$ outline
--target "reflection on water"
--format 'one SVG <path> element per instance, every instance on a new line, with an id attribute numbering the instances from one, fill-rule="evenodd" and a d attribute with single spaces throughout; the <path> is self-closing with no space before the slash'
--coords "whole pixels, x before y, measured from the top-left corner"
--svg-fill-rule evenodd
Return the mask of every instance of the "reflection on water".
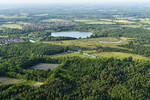
<path id="1" fill-rule="evenodd" d="M 90 32 L 86 32 L 72 31 L 65 31 L 63 32 L 52 32 L 51 35 L 54 36 L 65 36 L 70 37 L 81 38 L 79 37 L 84 38 L 91 37 L 89 36 L 93 34 Z"/>

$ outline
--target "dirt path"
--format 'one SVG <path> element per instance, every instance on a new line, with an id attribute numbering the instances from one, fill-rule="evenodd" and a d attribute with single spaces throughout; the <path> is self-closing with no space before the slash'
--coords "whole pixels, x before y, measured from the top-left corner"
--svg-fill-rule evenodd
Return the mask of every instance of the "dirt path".
<path id="1" fill-rule="evenodd" d="M 36 82 L 30 86 L 39 87 L 45 83 L 39 82 Z"/>

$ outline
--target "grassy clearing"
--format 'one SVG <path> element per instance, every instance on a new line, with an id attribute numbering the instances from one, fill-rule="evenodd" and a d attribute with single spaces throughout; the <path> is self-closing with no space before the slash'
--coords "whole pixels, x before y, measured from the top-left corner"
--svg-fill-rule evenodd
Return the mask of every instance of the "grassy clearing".
<path id="1" fill-rule="evenodd" d="M 104 21 L 91 20 L 75 20 L 73 21 L 80 22 L 87 24 L 116 24 L 114 22 L 108 21 L 102 20 Z"/>
<path id="2" fill-rule="evenodd" d="M 39 87 L 45 83 L 39 82 L 38 82 L 30 80 L 19 79 L 13 78 L 4 77 L 0 77 L 0 84 L 17 84 L 28 85 L 36 87 Z"/>
<path id="3" fill-rule="evenodd" d="M 36 65 L 30 68 L 33 69 L 44 70 L 53 69 L 59 65 L 60 64 L 53 64 L 45 63 L 41 63 L 37 65 Z"/>
<path id="4" fill-rule="evenodd" d="M 11 28 L 22 29 L 22 27 L 20 25 L 16 24 L 7 24 L 0 26 L 2 27 Z"/>
<path id="5" fill-rule="evenodd" d="M 22 83 L 26 82 L 26 81 L 22 79 L 18 79 L 5 77 L 0 77 L 0 84 L 16 84 L 19 83 L 17 84 Z"/>
<path id="6" fill-rule="evenodd" d="M 17 26 L 18 24 L 21 25 L 29 25 L 31 23 L 19 21 L 17 22 Z"/>
<path id="7" fill-rule="evenodd" d="M 89 58 L 93 58 L 79 53 L 60 53 L 62 54 L 53 55 L 54 58 L 67 57 L 76 57 Z"/>
<path id="8" fill-rule="evenodd" d="M 138 25 L 119 25 L 122 27 L 127 27 L 136 28 L 140 28 L 142 26 Z"/>
<path id="9" fill-rule="evenodd" d="M 124 23 L 128 24 L 137 23 L 135 22 L 134 22 L 126 20 L 112 20 L 115 22 Z"/>
<path id="10" fill-rule="evenodd" d="M 63 21 L 67 21 L 69 20 L 59 19 L 45 19 L 41 21 L 44 22 L 52 22 Z"/>
<path id="11" fill-rule="evenodd" d="M 87 22 L 84 24 L 116 24 L 113 22 L 108 22 L 100 21 L 96 21 L 94 22 Z"/>
<path id="12" fill-rule="evenodd" d="M 136 20 L 136 18 L 132 17 L 123 17 L 119 18 L 116 19 L 120 20 Z"/>
<path id="13" fill-rule="evenodd" d="M 35 83 L 30 86 L 36 87 L 39 87 L 45 83 L 39 82 L 35 82 Z"/>
<path id="14" fill-rule="evenodd" d="M 77 46 L 91 48 L 96 48 L 98 46 L 109 47 L 122 48 L 117 46 L 119 45 L 126 44 L 127 44 L 129 40 L 129 38 L 124 38 L 126 37 L 119 38 L 107 37 L 104 37 L 100 38 L 93 38 L 85 39 L 77 40 L 73 40 L 59 41 L 52 41 L 46 42 L 48 41 L 42 43 L 54 44 L 57 45 L 72 46 Z M 98 41 L 107 41 L 112 42 L 113 40 L 113 42 L 117 41 L 121 41 L 120 40 L 124 42 L 118 43 L 101 43 Z"/>
<path id="15" fill-rule="evenodd" d="M 122 59 L 126 58 L 131 57 L 135 60 L 150 60 L 149 58 L 141 56 L 141 55 L 127 53 L 117 52 L 104 52 L 98 53 L 97 51 L 93 50 L 89 51 L 82 51 L 85 53 L 91 54 L 91 55 L 99 57 L 107 58 L 111 58 L 114 57 L 112 58 Z M 64 57 L 76 57 L 74 56 L 78 57 L 87 58 L 95 59 L 95 58 L 87 56 L 82 54 L 76 53 L 64 53 L 56 55 L 52 56 L 55 58 Z"/>
<path id="16" fill-rule="evenodd" d="M 114 20 L 112 19 L 100 19 L 100 21 L 105 21 L 112 22 Z"/>
<path id="17" fill-rule="evenodd" d="M 108 37 L 104 37 L 102 38 L 92 38 L 88 39 L 74 40 L 58 41 L 43 42 L 45 43 L 59 45 L 63 45 L 67 46 L 65 45 L 70 46 L 68 45 L 75 46 L 86 47 L 94 49 L 95 48 L 98 46 L 108 47 L 117 48 L 125 49 L 127 48 L 118 47 L 118 45 L 126 44 L 132 39 L 134 38 L 127 38 L 123 37 L 119 38 Z M 100 53 L 95 50 L 91 50 L 89 51 L 82 51 L 85 53 L 91 54 L 91 55 L 100 57 L 109 58 L 113 57 L 116 58 L 121 59 L 125 58 L 130 57 L 132 56 L 134 60 L 150 60 L 149 58 L 141 56 L 141 55 L 127 53 L 119 52 L 102 52 Z M 88 57 L 88 56 L 77 53 L 61 53 L 63 54 L 53 55 L 53 57 L 59 57 L 57 58 L 61 57 L 76 56 L 90 58 L 94 59 L 96 58 Z M 116 41 L 120 41 L 120 40 L 124 42 L 118 43 L 99 43 L 99 41 L 110 41 L 108 42 Z M 128 48 L 127 50 L 129 50 Z"/>
<path id="18" fill-rule="evenodd" d="M 136 60 L 150 60 L 149 58 L 141 56 L 142 55 L 132 54 L 128 53 L 116 52 L 103 52 L 99 53 L 96 53 L 92 55 L 101 57 L 112 58 L 110 57 L 122 59 L 124 58 L 131 57 L 131 55 L 133 59 Z"/>
<path id="19" fill-rule="evenodd" d="M 86 50 L 88 51 L 84 51 L 84 53 L 87 53 L 92 55 L 93 54 L 97 53 L 97 51 L 95 50 Z"/>
<path id="20" fill-rule="evenodd" d="M 73 21 L 80 22 L 93 22 L 93 20 L 75 20 Z"/>
<path id="21" fill-rule="evenodd" d="M 146 23 L 150 23 L 150 18 L 139 18 L 137 19 L 141 21 L 140 22 Z"/>
<path id="22" fill-rule="evenodd" d="M 9 36 L 0 36 L 0 38 L 7 38 Z"/>
<path id="23" fill-rule="evenodd" d="M 136 22 L 125 20 L 119 20 L 105 19 L 102 19 L 98 20 L 75 20 L 73 21 L 80 22 L 87 24 L 113 24 L 120 23 L 131 24 L 136 23 Z"/>
<path id="24" fill-rule="evenodd" d="M 142 24 L 147 23 L 145 24 L 150 24 L 150 19 L 148 18 L 129 18 L 125 20 L 133 20 L 130 22 L 135 21 L 137 22 L 133 22 L 136 23 L 144 23 Z M 137 20 L 138 20 L 139 21 L 137 21 Z"/>
<path id="25" fill-rule="evenodd" d="M 146 20 L 145 22 L 144 20 L 140 22 L 148 24 L 150 24 L 150 20 Z"/>

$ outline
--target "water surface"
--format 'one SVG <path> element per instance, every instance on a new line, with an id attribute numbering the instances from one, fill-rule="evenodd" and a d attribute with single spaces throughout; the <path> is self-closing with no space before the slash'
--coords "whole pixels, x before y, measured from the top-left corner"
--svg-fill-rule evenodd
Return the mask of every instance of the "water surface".
<path id="1" fill-rule="evenodd" d="M 51 35 L 54 36 L 65 36 L 70 37 L 81 38 L 79 37 L 84 38 L 90 37 L 91 34 L 92 36 L 92 32 L 87 32 L 73 31 L 66 31 L 62 32 L 52 32 Z"/>

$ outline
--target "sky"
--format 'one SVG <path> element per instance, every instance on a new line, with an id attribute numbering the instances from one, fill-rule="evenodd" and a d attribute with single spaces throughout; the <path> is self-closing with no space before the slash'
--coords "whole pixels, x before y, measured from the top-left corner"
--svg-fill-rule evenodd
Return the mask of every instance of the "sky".
<path id="1" fill-rule="evenodd" d="M 84 3 L 89 3 L 94 2 L 92 3 L 97 2 L 150 2 L 149 0 L 0 0 L 0 4 L 10 4 L 25 3 L 81 3 L 79 2 Z"/>
<path id="2" fill-rule="evenodd" d="M 25 3 L 81 3 L 79 2 L 83 3 L 98 2 L 150 2 L 149 0 L 0 0 L 0 4 L 10 4 Z"/>

